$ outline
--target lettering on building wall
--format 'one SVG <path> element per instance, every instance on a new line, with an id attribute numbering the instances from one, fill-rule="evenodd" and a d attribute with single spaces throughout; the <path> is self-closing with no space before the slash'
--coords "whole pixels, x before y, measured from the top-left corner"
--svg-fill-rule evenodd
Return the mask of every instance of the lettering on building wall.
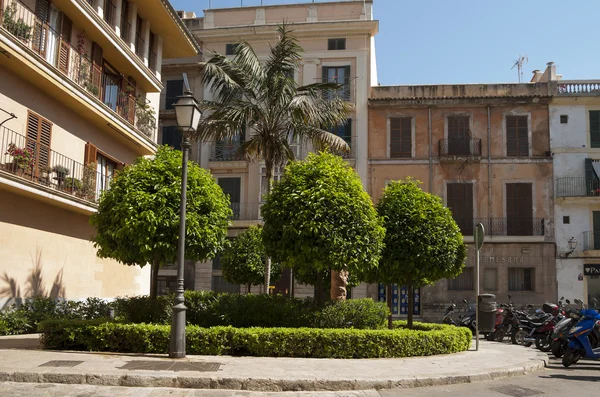
<path id="1" fill-rule="evenodd" d="M 490 247 L 486 249 L 485 248 L 481 250 L 480 259 L 481 263 L 500 264 L 515 264 L 524 263 L 524 256 L 498 256 L 494 255 L 494 247 Z M 472 262 L 476 262 L 473 254 L 470 258 Z"/>

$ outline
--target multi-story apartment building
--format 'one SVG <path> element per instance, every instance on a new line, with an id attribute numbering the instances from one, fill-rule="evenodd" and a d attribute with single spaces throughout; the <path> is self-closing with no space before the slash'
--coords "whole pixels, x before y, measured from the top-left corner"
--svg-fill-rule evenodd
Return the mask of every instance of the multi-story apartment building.
<path id="1" fill-rule="evenodd" d="M 555 184 L 555 223 L 557 251 L 556 267 L 558 286 L 558 295 L 572 300 L 577 298 L 582 300 L 591 307 L 600 308 L 600 80 L 562 80 L 553 64 L 549 64 L 544 73 L 536 72 L 532 81 L 548 82 L 555 94 L 549 107 L 551 148 L 553 155 Z"/>
<path id="2" fill-rule="evenodd" d="M 90 296 L 103 297 L 140 293 L 148 290 L 149 275 L 135 267 L 123 266 L 114 261 L 98 258 L 90 238 L 94 233 L 88 218 L 97 209 L 96 200 L 101 191 L 107 188 L 114 173 L 140 156 L 153 154 L 157 147 L 157 115 L 161 85 L 161 59 L 194 56 L 199 48 L 167 0 L 0 0 L 0 299 L 46 294 L 76 299 Z"/>
<path id="3" fill-rule="evenodd" d="M 451 209 L 469 247 L 465 271 L 455 279 L 442 281 L 416 291 L 419 298 L 414 311 L 426 319 L 437 318 L 450 301 L 475 300 L 475 252 L 473 244 L 474 224 L 483 223 L 487 238 L 481 251 L 480 293 L 494 293 L 499 301 L 507 301 L 509 293 L 517 304 L 542 303 L 556 298 L 555 249 L 553 241 L 553 184 L 549 129 L 548 104 L 551 98 L 548 85 L 543 83 L 520 84 L 487 84 L 372 87 L 369 103 L 369 191 L 375 201 L 379 199 L 386 184 L 409 176 L 421 180 L 423 189 L 442 198 L 444 204 Z M 394 312 L 400 314 L 406 313 L 405 288 L 401 288 L 397 302 Z"/>
<path id="4" fill-rule="evenodd" d="M 355 167 L 366 186 L 367 179 L 367 155 L 368 95 L 370 86 L 376 83 L 374 40 L 379 25 L 372 17 L 372 0 L 257 6 L 204 10 L 204 18 L 197 18 L 192 13 L 180 12 L 181 17 L 200 45 L 207 58 L 212 50 L 233 57 L 236 43 L 242 38 L 250 43 L 261 59 L 267 59 L 270 49 L 269 45 L 277 41 L 276 27 L 284 21 L 289 24 L 304 51 L 295 79 L 301 85 L 324 81 L 333 81 L 345 84 L 341 95 L 355 107 L 346 125 L 332 131 L 345 139 L 352 149 L 346 159 Z M 211 171 L 224 191 L 230 196 L 234 213 L 233 225 L 229 233 L 232 238 L 250 225 L 260 223 L 260 206 L 265 186 L 265 171 L 263 162 L 246 162 L 236 156 L 237 148 L 253 131 L 245 131 L 232 141 L 222 142 L 200 142 L 193 145 L 192 158 Z M 182 90 L 182 72 L 186 72 L 197 98 L 212 99 L 212 93 L 208 87 L 202 87 L 197 77 L 199 72 L 198 58 L 175 59 L 163 64 L 163 81 L 165 88 L 161 102 L 159 142 L 178 147 L 181 138 L 177 133 L 172 103 Z M 211 263 L 188 264 L 188 274 L 194 279 L 193 288 L 202 290 L 239 291 L 241 286 L 227 284 L 222 277 L 218 257 Z M 175 281 L 175 268 L 161 270 L 161 287 L 172 289 Z M 311 150 L 311 146 L 292 142 L 297 158 L 302 158 Z M 312 295 L 314 288 L 295 285 L 295 296 Z M 289 273 L 285 273 L 276 291 L 290 290 Z M 354 296 L 366 293 L 366 286 L 354 290 Z M 279 179 L 282 169 L 274 176 Z"/>

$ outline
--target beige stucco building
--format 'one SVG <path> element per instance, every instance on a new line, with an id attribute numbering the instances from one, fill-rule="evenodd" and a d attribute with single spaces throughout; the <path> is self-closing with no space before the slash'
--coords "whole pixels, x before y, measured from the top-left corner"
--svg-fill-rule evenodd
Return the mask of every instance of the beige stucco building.
<path id="1" fill-rule="evenodd" d="M 379 199 L 386 184 L 409 176 L 421 180 L 423 189 L 442 198 L 444 204 L 451 209 L 469 247 L 465 271 L 454 280 L 444 280 L 418 291 L 420 297 L 416 310 L 425 320 L 440 317 L 450 301 L 475 300 L 473 230 L 476 223 L 482 223 L 486 231 L 486 241 L 481 254 L 480 284 L 482 293 L 493 293 L 500 302 L 508 302 L 508 294 L 518 304 L 539 304 L 556 298 L 552 160 L 550 149 L 548 107 L 551 97 L 550 86 L 544 83 L 482 84 L 372 87 L 369 103 L 369 162 L 368 189 L 375 201 Z M 396 310 L 400 315 L 406 310 L 400 295 Z"/>
<path id="2" fill-rule="evenodd" d="M 94 296 L 106 298 L 148 292 L 149 273 L 136 267 L 126 267 L 111 260 L 99 259 L 90 240 L 94 232 L 88 218 L 96 209 L 96 200 L 100 192 L 107 188 L 114 173 L 140 156 L 153 154 L 157 147 L 157 115 L 161 88 L 161 59 L 194 56 L 199 49 L 167 0 L 0 0 L 0 300 L 41 294 L 72 299 Z"/>
<path id="3" fill-rule="evenodd" d="M 368 95 L 370 86 L 377 83 L 375 59 L 374 37 L 378 29 L 378 23 L 372 16 L 372 0 L 256 6 L 204 10 L 204 18 L 198 18 L 192 13 L 178 12 L 200 45 L 206 57 L 213 51 L 232 56 L 236 43 L 242 38 L 249 42 L 261 59 L 266 59 L 270 50 L 269 45 L 277 41 L 276 27 L 286 20 L 304 51 L 295 79 L 301 86 L 322 81 L 336 81 L 345 84 L 343 95 L 354 107 L 346 127 L 334 131 L 348 142 L 352 150 L 346 159 L 356 168 L 365 186 L 367 182 L 367 159 Z M 245 136 L 241 136 L 232 142 L 201 142 L 193 144 L 192 158 L 211 171 L 225 192 L 230 195 L 234 212 L 233 225 L 228 233 L 233 238 L 250 225 L 260 223 L 260 206 L 264 181 L 264 164 L 258 161 L 249 163 L 235 157 L 235 153 Z M 186 72 L 191 86 L 197 98 L 212 99 L 212 93 L 208 87 L 203 87 L 198 78 L 200 57 L 168 60 L 163 63 L 163 82 L 165 86 L 161 99 L 159 142 L 179 147 L 182 138 L 177 133 L 172 104 L 183 88 L 182 73 Z M 227 284 L 222 277 L 218 258 L 208 263 L 189 263 L 186 274 L 194 279 L 188 286 L 199 290 L 240 291 L 240 287 Z M 174 288 L 176 271 L 174 267 L 162 269 L 159 286 L 163 291 Z M 304 158 L 311 146 L 292 142 L 297 158 Z M 313 295 L 313 287 L 294 285 L 295 296 Z M 276 291 L 290 290 L 289 273 L 285 273 Z M 354 296 L 365 296 L 366 285 L 354 290 Z M 275 176 L 276 180 L 281 174 L 281 170 Z"/>

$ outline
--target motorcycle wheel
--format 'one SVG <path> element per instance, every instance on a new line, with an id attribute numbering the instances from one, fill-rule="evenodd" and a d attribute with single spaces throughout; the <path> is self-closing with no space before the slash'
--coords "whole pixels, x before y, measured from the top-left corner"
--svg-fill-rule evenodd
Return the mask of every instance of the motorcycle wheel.
<path id="1" fill-rule="evenodd" d="M 511 333 L 511 343 L 515 345 L 519 344 L 518 343 L 518 341 L 516 339 L 516 335 L 518 331 L 518 328 L 514 328 L 512 332 Z"/>
<path id="2" fill-rule="evenodd" d="M 549 352 L 551 349 L 551 342 L 547 336 L 543 335 L 540 335 L 535 338 L 535 342 L 536 348 L 543 352 Z"/>
<path id="3" fill-rule="evenodd" d="M 494 332 L 494 340 L 497 342 L 503 342 L 504 338 L 505 338 L 506 330 L 505 328 L 502 328 Z"/>
<path id="4" fill-rule="evenodd" d="M 529 334 L 527 331 L 523 330 L 518 330 L 514 336 L 517 343 L 518 344 L 526 347 L 530 347 L 532 344 L 532 342 L 525 342 L 524 340 Z"/>
<path id="5" fill-rule="evenodd" d="M 488 341 L 493 341 L 495 340 L 495 336 L 496 332 L 494 332 L 496 331 L 492 332 L 486 335 L 485 338 Z"/>
<path id="6" fill-rule="evenodd" d="M 577 363 L 581 357 L 581 355 L 579 351 L 569 347 L 565 350 L 564 356 L 562 358 L 562 362 L 563 366 L 568 368 L 571 365 Z"/>
<path id="7" fill-rule="evenodd" d="M 566 341 L 562 339 L 555 339 L 551 344 L 551 351 L 553 355 L 557 358 L 561 358 L 564 355 L 567 345 Z"/>

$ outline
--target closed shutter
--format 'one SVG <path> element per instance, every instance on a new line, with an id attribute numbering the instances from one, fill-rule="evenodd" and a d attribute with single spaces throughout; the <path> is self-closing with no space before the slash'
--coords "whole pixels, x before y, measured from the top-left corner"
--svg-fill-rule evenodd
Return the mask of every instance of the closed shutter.
<path id="1" fill-rule="evenodd" d="M 448 126 L 448 155 L 467 155 L 471 154 L 470 143 L 469 116 L 451 116 L 447 118 Z"/>
<path id="2" fill-rule="evenodd" d="M 412 117 L 404 117 L 400 118 L 390 118 L 390 158 L 411 157 L 412 143 Z"/>
<path id="3" fill-rule="evenodd" d="M 70 54 L 70 45 L 72 33 L 72 29 L 73 25 L 71 20 L 63 13 L 61 23 L 61 32 L 59 54 L 59 59 L 58 66 L 60 71 L 68 75 L 69 66 Z"/>
<path id="4" fill-rule="evenodd" d="M 102 93 L 101 84 L 102 76 L 103 54 L 103 49 L 98 44 L 94 42 L 92 46 L 92 57 L 91 80 L 91 85 L 96 88 L 95 94 L 98 98 L 102 98 Z"/>
<path id="5" fill-rule="evenodd" d="M 447 183 L 447 207 L 451 209 L 453 216 L 463 235 L 472 236 L 474 223 L 473 216 L 473 183 Z"/>
<path id="6" fill-rule="evenodd" d="M 600 111 L 589 111 L 590 134 L 591 148 L 600 148 Z"/>
<path id="7" fill-rule="evenodd" d="M 167 110 L 174 109 L 173 105 L 177 100 L 178 97 L 182 95 L 183 91 L 183 80 L 168 80 L 166 90 L 165 109 Z"/>
<path id="8" fill-rule="evenodd" d="M 529 156 L 528 126 L 528 116 L 506 116 L 507 140 L 507 156 Z"/>
<path id="9" fill-rule="evenodd" d="M 507 235 L 512 236 L 529 236 L 533 235 L 533 220 L 532 193 L 532 184 L 528 183 L 511 183 L 506 185 L 506 193 Z"/>
<path id="10" fill-rule="evenodd" d="M 181 150 L 182 135 L 181 132 L 177 126 L 166 126 L 162 128 L 162 137 L 161 144 L 170 146 L 176 150 Z"/>
<path id="11" fill-rule="evenodd" d="M 35 14 L 33 30 L 32 43 L 33 50 L 39 53 L 40 55 L 45 56 L 46 51 L 47 29 L 47 24 L 49 17 L 50 7 L 49 0 L 37 0 L 35 8 Z"/>
<path id="12" fill-rule="evenodd" d="M 590 247 L 593 247 L 594 250 L 600 250 L 600 211 L 593 211 L 593 244 L 590 244 Z"/>
<path id="13" fill-rule="evenodd" d="M 84 164 L 87 165 L 91 163 L 96 163 L 97 161 L 97 147 L 89 142 L 87 142 L 85 146 L 84 160 Z"/>
<path id="14" fill-rule="evenodd" d="M 33 151 L 34 155 L 34 165 L 37 174 L 39 167 L 48 167 L 50 164 L 50 149 L 51 141 L 52 123 L 38 115 L 32 112 L 28 112 L 26 132 L 27 147 Z"/>
<path id="15" fill-rule="evenodd" d="M 596 196 L 596 189 L 600 188 L 600 184 L 597 176 L 593 168 L 593 159 L 587 158 L 585 160 L 585 182 L 586 196 Z"/>
<path id="16" fill-rule="evenodd" d="M 231 204 L 240 203 L 241 193 L 240 189 L 241 187 L 241 178 L 218 178 L 218 183 L 221 188 L 225 194 L 229 195 Z"/>

